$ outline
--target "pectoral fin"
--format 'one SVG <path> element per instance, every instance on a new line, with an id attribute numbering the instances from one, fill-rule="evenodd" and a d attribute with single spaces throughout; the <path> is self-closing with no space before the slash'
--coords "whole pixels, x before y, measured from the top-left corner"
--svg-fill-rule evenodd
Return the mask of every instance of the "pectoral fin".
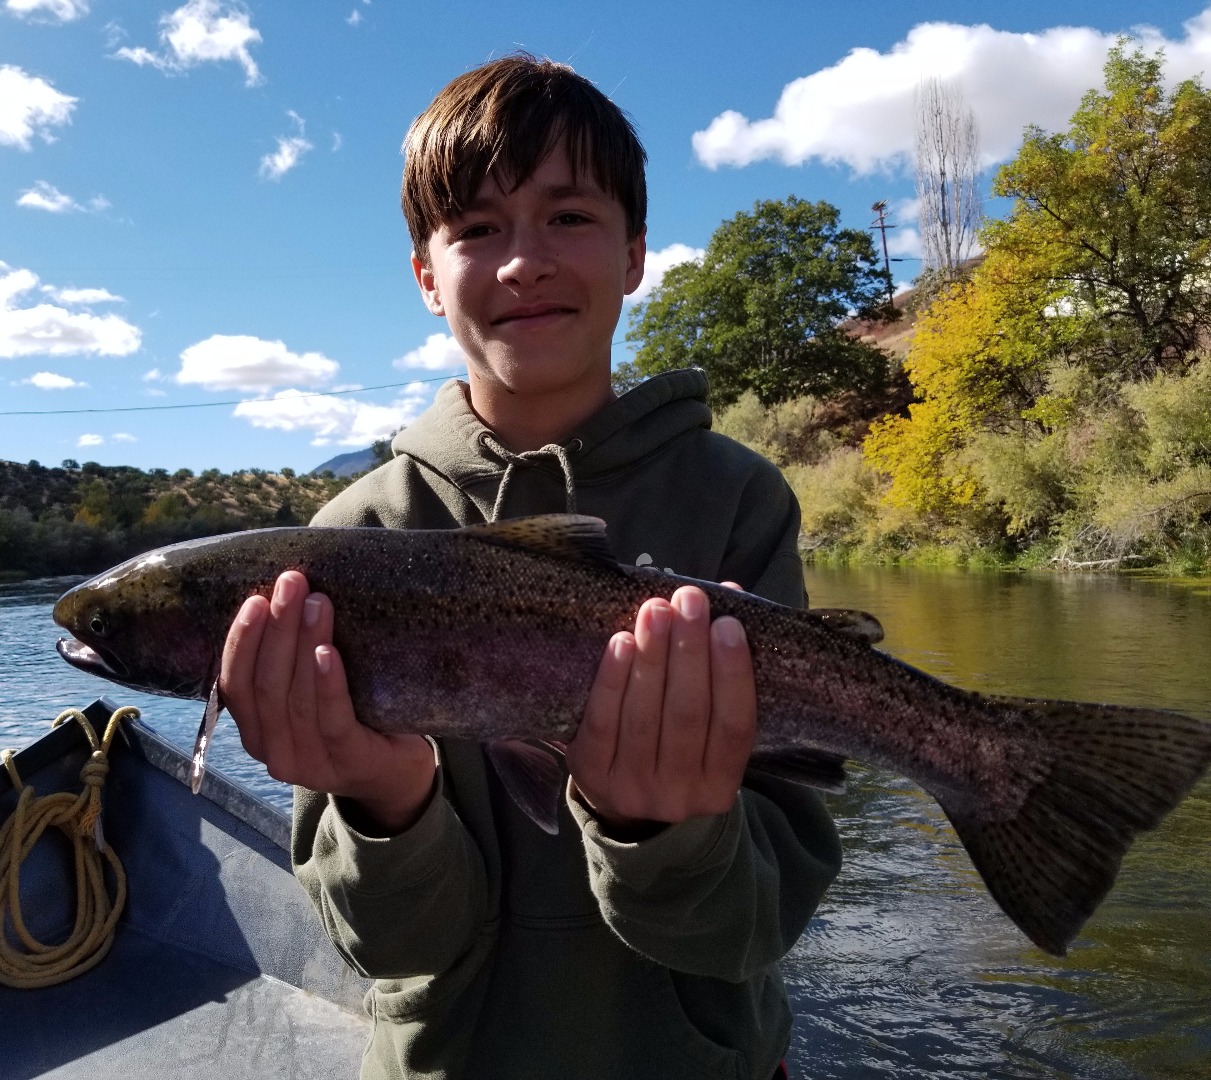
<path id="1" fill-rule="evenodd" d="M 537 746 L 517 740 L 486 743 L 485 751 L 506 790 L 520 809 L 543 830 L 552 835 L 558 834 L 558 811 L 564 785 L 564 772 L 553 756 Z"/>
<path id="2" fill-rule="evenodd" d="M 191 791 L 198 795 L 205 773 L 205 756 L 219 717 L 224 707 L 217 677 L 206 703 L 196 739 L 193 754 L 193 765 L 190 778 Z"/>

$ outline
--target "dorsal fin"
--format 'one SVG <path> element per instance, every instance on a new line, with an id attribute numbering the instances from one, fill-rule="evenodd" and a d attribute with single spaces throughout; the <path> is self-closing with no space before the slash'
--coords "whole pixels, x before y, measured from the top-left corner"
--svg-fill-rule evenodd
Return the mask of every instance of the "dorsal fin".
<path id="1" fill-rule="evenodd" d="M 828 628 L 847 637 L 873 645 L 883 640 L 884 634 L 882 626 L 875 617 L 865 612 L 855 610 L 827 608 L 809 608 L 807 613 L 822 620 Z"/>
<path id="2" fill-rule="evenodd" d="M 547 555 L 575 562 L 598 564 L 616 568 L 618 563 L 607 541 L 605 522 L 599 518 L 580 515 L 553 514 L 519 518 L 465 527 L 458 530 L 469 537 L 489 543 Z"/>

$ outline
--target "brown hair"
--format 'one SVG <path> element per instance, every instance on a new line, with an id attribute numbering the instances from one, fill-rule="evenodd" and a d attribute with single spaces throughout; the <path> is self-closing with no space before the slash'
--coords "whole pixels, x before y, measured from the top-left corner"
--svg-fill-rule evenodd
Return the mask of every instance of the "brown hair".
<path id="1" fill-rule="evenodd" d="M 645 152 L 628 117 L 595 86 L 566 65 L 520 53 L 482 65 L 452 80 L 412 124 L 402 145 L 405 156 L 401 201 L 417 257 L 427 263 L 429 238 L 444 221 L 463 212 L 490 171 L 508 179 L 515 191 L 536 171 L 560 139 L 564 139 L 574 177 L 583 170 L 589 172 L 604 191 L 623 204 L 629 241 L 641 234 L 646 220 Z"/>

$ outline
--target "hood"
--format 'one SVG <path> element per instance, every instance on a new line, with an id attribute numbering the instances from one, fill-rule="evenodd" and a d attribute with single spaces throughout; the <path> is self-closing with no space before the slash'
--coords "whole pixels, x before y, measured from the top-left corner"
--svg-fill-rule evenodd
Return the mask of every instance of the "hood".
<path id="1" fill-rule="evenodd" d="M 708 385 L 705 374 L 696 368 L 658 374 L 606 405 L 564 440 L 559 451 L 545 449 L 516 455 L 504 448 L 470 408 L 465 382 L 451 381 L 440 389 L 431 408 L 392 439 L 393 455 L 405 455 L 429 467 L 482 505 L 486 498 L 493 518 L 501 516 L 506 489 L 520 467 L 534 468 L 562 479 L 567 492 L 567 511 L 576 510 L 574 485 L 585 485 L 628 468 L 690 430 L 711 426 L 711 413 L 706 401 Z"/>

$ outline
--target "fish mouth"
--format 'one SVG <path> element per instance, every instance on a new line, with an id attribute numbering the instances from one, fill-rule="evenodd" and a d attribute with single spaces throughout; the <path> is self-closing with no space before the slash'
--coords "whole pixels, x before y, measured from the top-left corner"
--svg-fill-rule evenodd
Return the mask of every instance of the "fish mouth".
<path id="1" fill-rule="evenodd" d="M 59 638 L 56 644 L 56 649 L 59 655 L 72 666 L 87 673 L 114 681 L 123 682 L 129 677 L 127 671 L 111 657 L 107 658 L 91 647 L 73 638 Z"/>

